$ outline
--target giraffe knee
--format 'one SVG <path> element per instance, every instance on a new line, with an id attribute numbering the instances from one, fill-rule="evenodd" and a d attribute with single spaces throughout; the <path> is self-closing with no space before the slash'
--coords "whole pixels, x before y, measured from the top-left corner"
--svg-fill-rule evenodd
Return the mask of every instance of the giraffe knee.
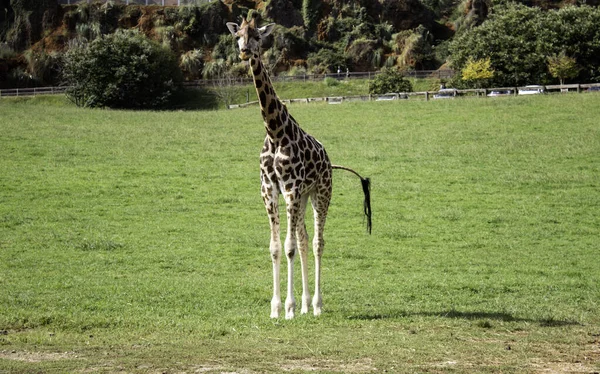
<path id="1" fill-rule="evenodd" d="M 285 247 L 285 253 L 288 259 L 293 259 L 296 253 L 296 247 L 295 243 L 293 239 L 289 239 L 291 240 L 286 240 Z"/>
<path id="2" fill-rule="evenodd" d="M 290 249 L 292 250 L 287 250 L 286 253 L 287 258 L 291 260 L 292 259 L 295 257 L 295 251 L 296 253 L 295 249 Z"/>
<path id="3" fill-rule="evenodd" d="M 270 253 L 271 257 L 274 262 L 279 260 L 281 252 L 281 248 L 279 243 L 279 245 L 275 244 L 271 244 L 270 249 Z"/>

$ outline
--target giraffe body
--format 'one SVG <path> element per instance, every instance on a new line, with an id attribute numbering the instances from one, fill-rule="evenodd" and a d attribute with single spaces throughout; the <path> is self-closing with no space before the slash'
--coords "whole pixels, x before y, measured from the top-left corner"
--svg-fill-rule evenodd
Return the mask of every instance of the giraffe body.
<path id="1" fill-rule="evenodd" d="M 297 251 L 300 255 L 303 288 L 301 313 L 308 313 L 312 301 L 314 315 L 320 315 L 322 306 L 321 283 L 321 260 L 324 246 L 323 231 L 332 194 L 332 165 L 322 144 L 302 129 L 276 95 L 267 72 L 260 58 L 260 39 L 272 32 L 273 24 L 256 29 L 253 18 L 249 23 L 245 19 L 241 25 L 227 23 L 228 28 L 237 39 L 241 58 L 249 61 L 253 76 L 266 132 L 264 143 L 260 156 L 261 193 L 269 219 L 271 228 L 270 251 L 273 267 L 273 297 L 271 303 L 271 318 L 278 318 L 282 309 L 280 290 L 280 269 L 282 249 L 280 235 L 279 196 L 283 195 L 286 205 L 287 231 L 283 248 L 286 256 L 288 267 L 287 292 L 285 304 L 285 316 L 288 320 L 294 317 L 296 303 L 293 290 L 294 262 Z M 315 262 L 315 290 L 312 299 L 309 291 L 308 274 L 308 236 L 304 219 L 309 196 L 314 214 L 314 228 L 313 251 Z"/>

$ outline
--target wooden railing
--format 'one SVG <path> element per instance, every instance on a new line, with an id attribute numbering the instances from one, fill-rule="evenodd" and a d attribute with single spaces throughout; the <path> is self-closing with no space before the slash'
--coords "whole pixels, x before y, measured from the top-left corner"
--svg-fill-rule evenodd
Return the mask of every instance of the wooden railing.
<path id="1" fill-rule="evenodd" d="M 444 99 L 460 97 L 489 97 L 494 92 L 501 92 L 500 96 L 510 96 L 523 95 L 523 91 L 532 89 L 526 86 L 524 87 L 506 87 L 494 88 L 474 89 L 454 90 L 452 95 L 445 95 L 442 97 L 436 97 L 440 91 L 430 91 L 399 93 L 394 93 L 348 96 L 323 97 L 313 98 L 292 99 L 282 100 L 285 104 L 294 103 L 301 103 L 324 102 L 331 104 L 340 104 L 345 102 L 362 101 L 390 101 L 414 98 L 423 99 L 427 101 L 431 99 Z M 578 84 L 537 86 L 543 91 L 539 93 L 574 92 L 580 93 L 589 91 L 600 93 L 600 83 L 591 83 L 587 84 Z M 258 101 L 251 101 L 246 103 L 228 105 L 228 109 L 241 108 L 254 105 L 258 105 Z"/>

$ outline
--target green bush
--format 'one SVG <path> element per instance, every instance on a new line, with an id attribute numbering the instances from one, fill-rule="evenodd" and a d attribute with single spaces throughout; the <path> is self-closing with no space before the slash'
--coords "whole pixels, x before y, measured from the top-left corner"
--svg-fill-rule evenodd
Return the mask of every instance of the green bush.
<path id="1" fill-rule="evenodd" d="M 409 92 L 413 91 L 411 82 L 404 78 L 402 72 L 395 68 L 384 68 L 379 75 L 376 76 L 369 84 L 369 94 L 382 94 L 394 92 L 396 93 L 405 92 Z"/>
<path id="2" fill-rule="evenodd" d="M 340 83 L 337 79 L 330 77 L 325 77 L 323 82 L 325 86 L 330 87 L 334 87 L 339 85 Z"/>
<path id="3" fill-rule="evenodd" d="M 344 55 L 331 49 L 322 48 L 316 53 L 312 53 L 308 55 L 307 63 L 310 70 L 314 73 L 318 74 L 322 74 L 336 72 L 338 68 L 345 71 L 347 67 L 346 60 Z"/>
<path id="4" fill-rule="evenodd" d="M 44 51 L 37 51 L 30 49 L 22 54 L 27 63 L 28 70 L 30 74 L 31 79 L 39 85 L 55 85 L 59 83 L 57 77 L 62 65 L 62 53 L 55 51 L 48 53 Z"/>
<path id="5" fill-rule="evenodd" d="M 182 78 L 176 57 L 171 51 L 148 39 L 137 31 L 118 31 L 113 34 L 103 36 L 89 43 L 85 42 L 72 45 L 64 57 L 63 83 L 68 86 L 67 96 L 79 106 L 92 107 L 133 108 L 158 108 L 166 106 L 174 92 L 179 88 Z"/>

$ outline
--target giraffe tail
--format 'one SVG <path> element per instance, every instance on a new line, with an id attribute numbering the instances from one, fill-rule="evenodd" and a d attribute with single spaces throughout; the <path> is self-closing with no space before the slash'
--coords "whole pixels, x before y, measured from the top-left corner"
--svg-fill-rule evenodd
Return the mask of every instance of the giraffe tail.
<path id="1" fill-rule="evenodd" d="M 360 178 L 363 191 L 365 197 L 364 202 L 364 213 L 367 219 L 367 230 L 371 235 L 372 223 L 372 215 L 370 199 L 370 178 L 364 178 L 354 170 L 343 166 L 337 165 L 332 165 L 332 169 L 337 169 L 344 170 L 350 172 L 354 174 Z"/>

